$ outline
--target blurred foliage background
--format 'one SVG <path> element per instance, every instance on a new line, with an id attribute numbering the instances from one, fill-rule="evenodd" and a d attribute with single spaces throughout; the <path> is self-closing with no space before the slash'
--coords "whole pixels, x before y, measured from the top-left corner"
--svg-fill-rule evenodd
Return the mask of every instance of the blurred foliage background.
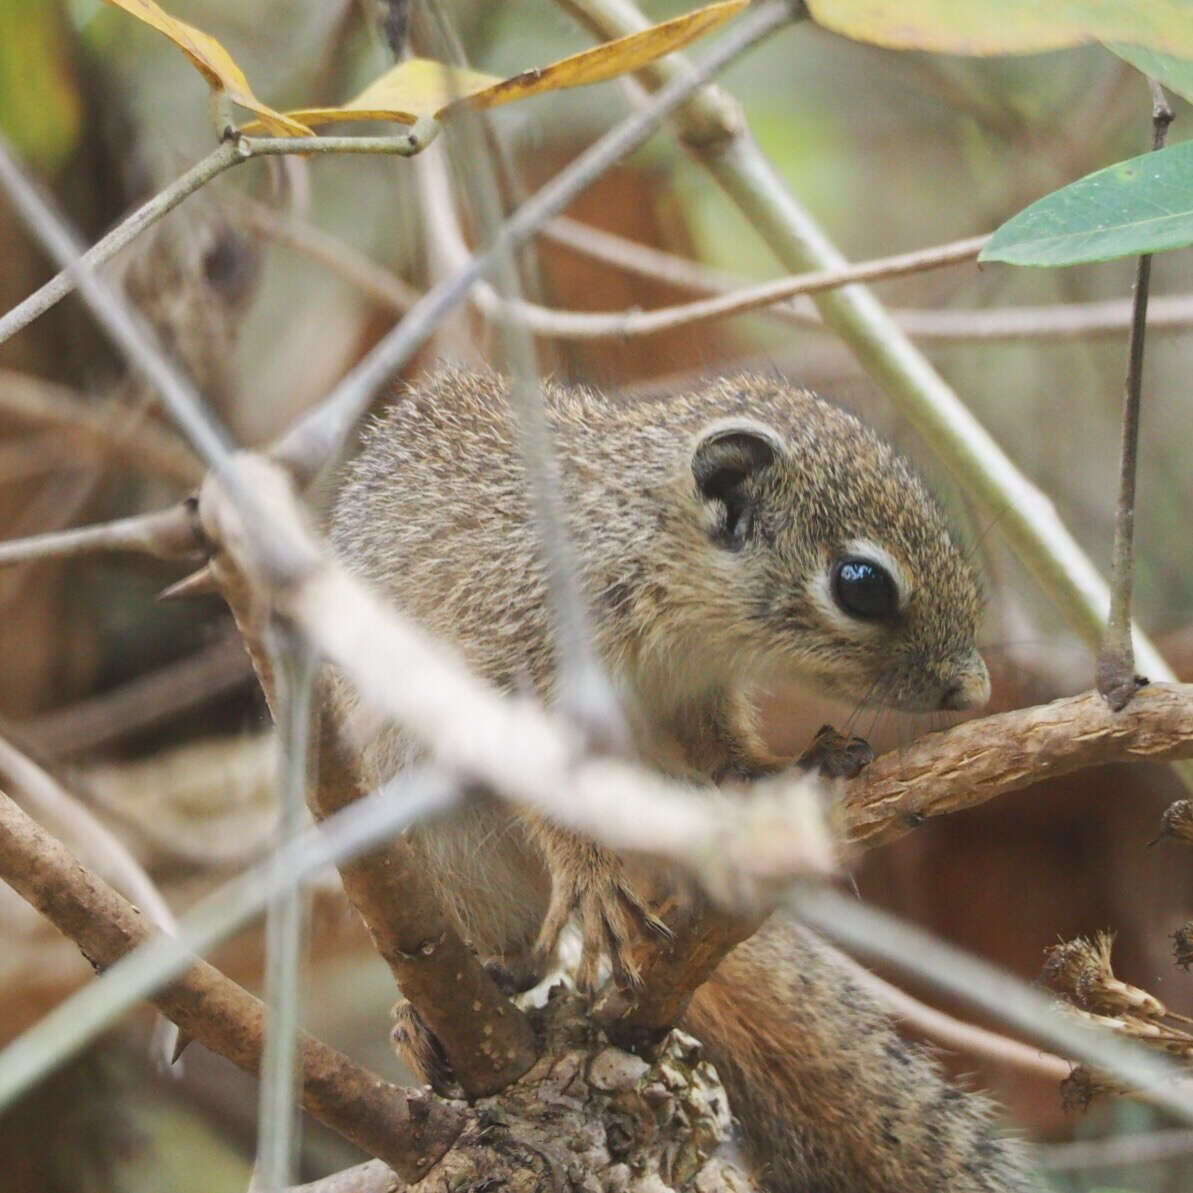
<path id="1" fill-rule="evenodd" d="M 182 573 L 145 559 L 100 557 L 0 572 L 0 713 L 13 737 L 71 781 L 118 828 L 179 908 L 264 847 L 271 827 L 265 711 L 217 601 L 159 605 L 153 594 Z M 1101 48 L 990 60 L 879 51 L 802 24 L 771 40 L 722 78 L 785 177 L 850 259 L 862 260 L 988 231 L 1039 195 L 1150 143 L 1150 100 L 1143 76 Z M 219 179 L 138 242 L 117 264 L 124 281 L 239 439 L 261 444 L 312 403 L 393 323 L 395 312 L 351 279 L 335 250 L 318 260 L 282 241 L 284 226 L 315 227 L 421 289 L 435 276 L 415 161 L 376 157 L 255 162 Z M 1106 926 L 1119 930 L 1118 970 L 1190 1011 L 1193 983 L 1172 968 L 1167 937 L 1193 907 L 1193 876 L 1175 846 L 1143 849 L 1176 786 L 1163 770 L 1138 766 L 1078 774 L 933 825 L 858 864 L 860 892 L 1034 978 L 1044 944 Z M 90 239 L 212 147 L 206 85 L 167 41 L 99 0 L 6 0 L 0 7 L 0 128 Z M 160 507 L 198 477 L 145 390 L 101 340 L 77 300 L 69 299 L 0 348 L 0 535 L 14 537 Z M 145 1018 L 56 1078 L 0 1123 L 0 1165 L 9 1192 L 243 1189 L 247 1180 L 255 1097 L 252 1083 L 195 1047 L 180 1078 L 157 1075 L 147 1058 Z M 740 367 L 777 371 L 859 410 L 914 456 L 953 504 L 985 566 L 991 601 L 985 636 L 1000 703 L 1014 706 L 1089 687 L 1093 662 L 1001 544 L 996 520 L 970 514 L 946 476 L 830 333 L 751 315 L 634 341 L 538 342 L 542 372 L 637 393 Z M 929 356 L 1098 560 L 1109 559 L 1126 335 L 1061 338 L 924 339 Z M 1193 549 L 1189 533 L 1192 330 L 1160 329 L 1149 337 L 1138 522 L 1137 615 L 1187 677 L 1193 673 Z M 265 100 L 277 107 L 342 102 L 393 62 L 369 9 L 357 0 L 174 0 L 169 11 L 220 36 Z M 778 271 L 758 237 L 668 134 L 662 133 L 574 204 L 573 218 L 740 275 L 765 279 Z M 329 882 L 316 896 L 307 1014 L 313 1030 L 388 1074 L 397 1068 L 387 1048 L 389 981 Z M 881 284 L 883 300 L 932 329 L 933 314 L 1127 298 L 1135 265 L 1126 261 L 1055 271 L 965 265 Z M 508 204 L 532 192 L 630 107 L 624 86 L 614 83 L 529 100 L 491 113 Z M 548 0 L 448 3 L 470 64 L 503 76 L 586 47 L 591 39 Z M 85 962 L 13 898 L 0 898 L 0 1039 L 13 1036 L 89 973 Z M 689 296 L 669 284 L 635 277 L 544 239 L 527 271 L 531 294 L 560 309 L 613 311 L 660 306 Z M 1149 1110 L 1126 1103 L 1066 1116 L 1053 1087 L 987 1066 L 977 1074 L 1008 1102 L 1010 1118 L 1047 1140 L 1163 1126 Z M 850 723 L 882 749 L 923 729 L 923 719 L 830 707 L 784 692 L 772 711 L 775 737 L 797 745 L 824 719 Z M 0 311 L 13 306 L 53 272 L 0 196 Z M 1058 1189 L 1189 1187 L 1193 1164 L 1055 1173 Z M 499 363 L 492 333 L 475 313 L 452 320 L 411 372 L 443 357 Z M 249 931 L 214 958 L 248 985 L 259 980 L 260 940 Z M 1152 294 L 1193 294 L 1188 252 L 1156 259 Z M 303 1164 L 311 1177 L 352 1160 L 341 1143 L 310 1129 Z M 1178 101 L 1174 141 L 1193 132 L 1190 110 Z M 83 406 L 102 430 L 84 434 L 69 415 Z M 660 20 L 691 5 L 653 2 L 644 8 Z M 961 1073 L 976 1067 L 962 1055 L 945 1059 Z"/>

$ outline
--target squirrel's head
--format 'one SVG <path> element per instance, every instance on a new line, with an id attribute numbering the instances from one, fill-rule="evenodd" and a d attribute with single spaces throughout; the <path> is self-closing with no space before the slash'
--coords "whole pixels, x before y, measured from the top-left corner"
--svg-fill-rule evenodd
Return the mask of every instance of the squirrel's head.
<path id="1" fill-rule="evenodd" d="M 974 642 L 982 603 L 973 571 L 950 534 L 939 507 L 907 463 L 854 417 L 807 392 L 782 392 L 782 426 L 775 425 L 777 386 L 768 386 L 770 399 L 753 408 L 766 410 L 767 422 L 736 415 L 705 426 L 691 443 L 689 492 L 695 494 L 710 586 L 705 591 L 705 612 L 739 628 L 728 649 L 745 672 L 807 680 L 829 693 L 855 702 L 919 710 L 979 708 L 989 698 L 989 675 Z"/>

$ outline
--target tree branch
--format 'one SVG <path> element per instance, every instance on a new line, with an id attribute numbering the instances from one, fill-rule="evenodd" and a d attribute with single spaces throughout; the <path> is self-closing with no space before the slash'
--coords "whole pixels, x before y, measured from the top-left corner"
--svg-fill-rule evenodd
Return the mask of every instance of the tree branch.
<path id="1" fill-rule="evenodd" d="M 464 1124 L 459 1109 L 426 1096 L 402 1091 L 305 1033 L 299 1038 L 304 1105 L 315 1117 L 412 1181 L 424 1175 L 451 1145 Z M 95 968 L 103 970 L 155 935 L 135 907 L 83 867 L 66 848 L 24 814 L 9 797 L 0 792 L 0 877 L 73 940 Z M 207 963 L 198 960 L 185 973 L 154 995 L 151 1001 L 186 1033 L 249 1072 L 257 1073 L 264 1036 L 264 1013 L 259 1001 Z"/>
<path id="2" fill-rule="evenodd" d="M 1193 757 L 1193 684 L 1153 684 L 1142 689 L 1128 708 L 1115 714 L 1097 692 L 1091 691 L 1044 705 L 992 715 L 918 738 L 910 745 L 881 756 L 844 788 L 844 815 L 850 840 L 867 848 L 897 840 L 928 818 L 975 806 L 994 797 L 1084 767 L 1131 760 L 1168 761 Z"/>

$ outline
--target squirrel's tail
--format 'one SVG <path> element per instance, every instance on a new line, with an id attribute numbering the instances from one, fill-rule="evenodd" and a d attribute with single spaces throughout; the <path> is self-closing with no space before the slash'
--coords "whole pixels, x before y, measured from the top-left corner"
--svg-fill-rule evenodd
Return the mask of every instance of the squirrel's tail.
<path id="1" fill-rule="evenodd" d="M 990 1101 L 948 1084 L 928 1050 L 904 1042 L 873 998 L 852 981 L 811 933 L 776 915 L 759 932 L 733 950 L 693 998 L 682 1025 L 700 1040 L 724 1081 L 758 1176 L 772 1193 L 1025 1193 L 1039 1189 L 1016 1142 L 999 1134 Z"/>

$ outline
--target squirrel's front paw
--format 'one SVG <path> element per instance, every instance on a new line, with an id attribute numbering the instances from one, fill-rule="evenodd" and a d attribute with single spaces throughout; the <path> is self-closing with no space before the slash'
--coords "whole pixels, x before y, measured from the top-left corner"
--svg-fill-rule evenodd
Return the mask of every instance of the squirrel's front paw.
<path id="1" fill-rule="evenodd" d="M 854 778 L 873 761 L 875 756 L 873 750 L 865 740 L 859 737 L 846 737 L 827 724 L 818 730 L 811 744 L 795 762 L 803 770 L 814 771 L 825 778 Z"/>
<path id="2" fill-rule="evenodd" d="M 597 846 L 562 835 L 551 842 L 552 896 L 535 949 L 546 962 L 554 955 L 561 932 L 574 910 L 581 930 L 581 957 L 576 979 L 578 988 L 587 995 L 595 992 L 599 982 L 601 957 L 607 956 L 618 985 L 637 985 L 642 978 L 633 951 L 646 933 L 657 938 L 670 938 L 670 928 L 652 912 L 646 900 L 633 886 L 622 862 L 613 854 Z"/>

